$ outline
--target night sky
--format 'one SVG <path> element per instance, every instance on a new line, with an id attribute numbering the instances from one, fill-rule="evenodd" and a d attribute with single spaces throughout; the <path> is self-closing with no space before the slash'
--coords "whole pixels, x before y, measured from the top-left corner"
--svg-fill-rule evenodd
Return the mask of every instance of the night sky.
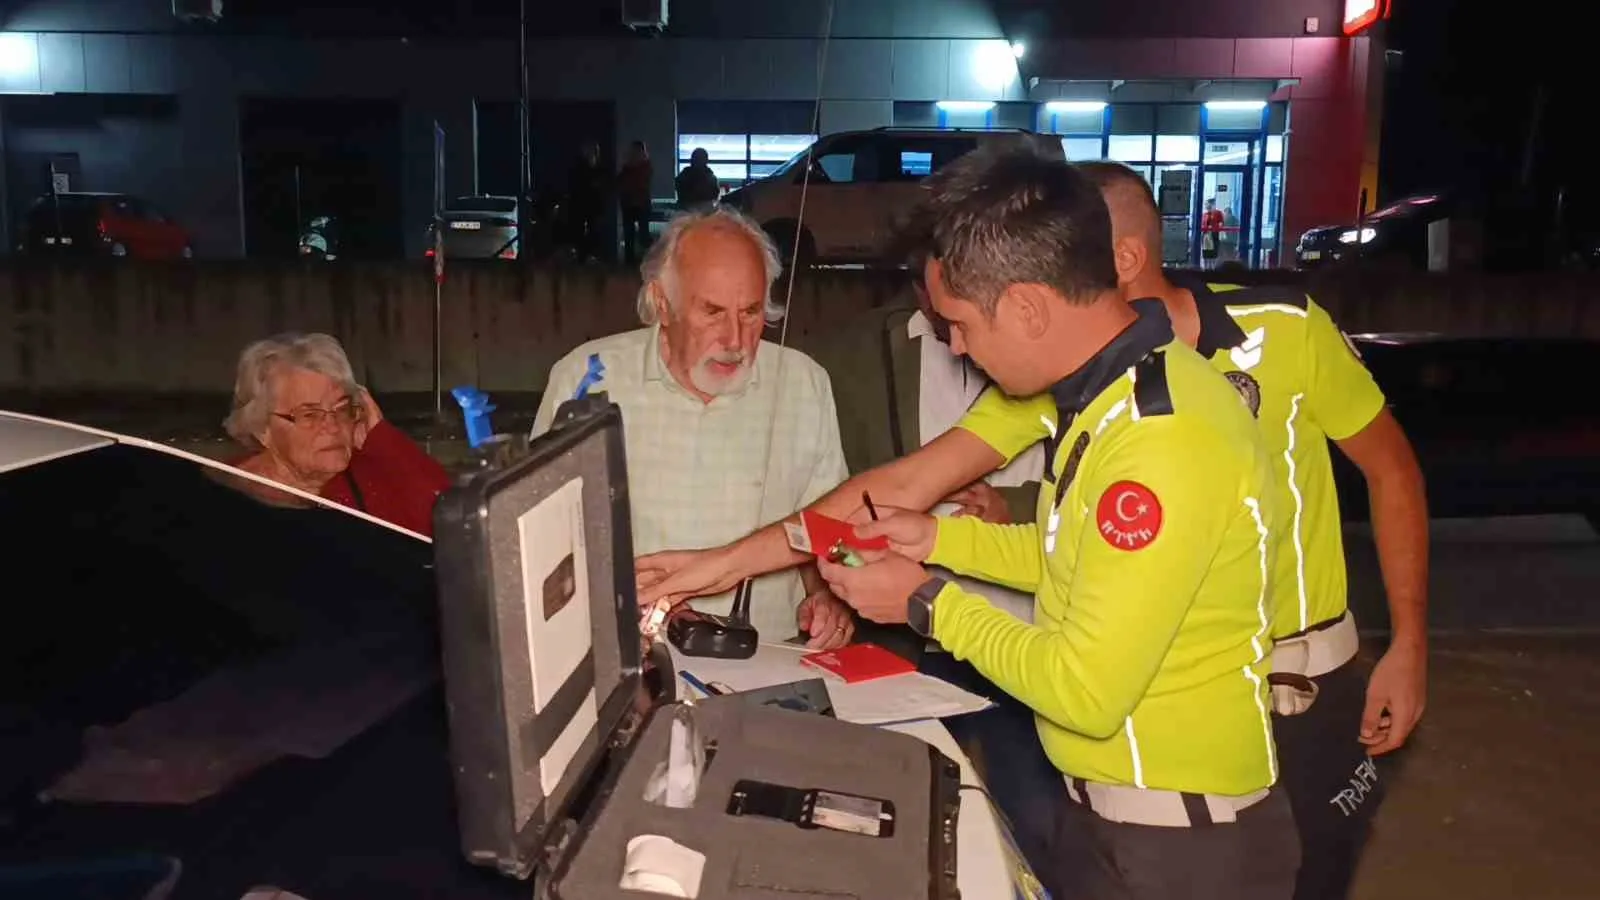
<path id="1" fill-rule="evenodd" d="M 1593 27 L 1597 16 L 1587 4 L 1563 10 L 1543 4 L 1465 3 L 1458 0 L 1394 0 L 1393 20 L 1386 25 L 1391 57 L 1388 76 L 1382 171 L 1385 197 L 1450 187 L 1483 195 L 1515 191 L 1520 183 L 1532 132 L 1532 187 L 1536 193 L 1551 194 L 1560 186 L 1594 195 L 1597 169 L 1585 151 L 1598 114 L 1591 71 L 1600 53 Z M 1543 115 L 1535 115 L 1543 94 Z"/>

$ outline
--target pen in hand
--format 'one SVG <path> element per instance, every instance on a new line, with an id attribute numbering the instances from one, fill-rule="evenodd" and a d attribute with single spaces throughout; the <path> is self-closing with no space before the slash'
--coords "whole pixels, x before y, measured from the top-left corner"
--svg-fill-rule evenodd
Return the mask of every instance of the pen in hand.
<path id="1" fill-rule="evenodd" d="M 862 499 L 872 521 L 878 521 L 879 517 L 877 511 L 868 491 L 862 491 Z"/>

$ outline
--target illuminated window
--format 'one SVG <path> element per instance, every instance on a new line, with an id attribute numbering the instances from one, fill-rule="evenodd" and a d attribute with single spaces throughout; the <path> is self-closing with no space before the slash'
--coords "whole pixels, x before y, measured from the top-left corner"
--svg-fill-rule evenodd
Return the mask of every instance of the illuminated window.
<path id="1" fill-rule="evenodd" d="M 1251 141 L 1213 141 L 1205 142 L 1204 153 L 1204 161 L 1207 166 L 1250 165 L 1259 161 L 1254 158 L 1255 146 Z"/>
<path id="2" fill-rule="evenodd" d="M 1197 163 L 1201 157 L 1201 141 L 1197 135 L 1178 135 L 1165 134 L 1155 136 L 1155 157 L 1157 161 L 1173 163 Z"/>
<path id="3" fill-rule="evenodd" d="M 1270 135 L 1266 137 L 1265 163 L 1282 163 L 1284 159 L 1285 139 L 1283 135 Z"/>
<path id="4" fill-rule="evenodd" d="M 1062 147 L 1067 159 L 1074 162 L 1106 158 L 1102 137 L 1095 137 L 1074 137 L 1062 138 Z"/>
<path id="5" fill-rule="evenodd" d="M 921 152 L 909 150 L 903 150 L 900 154 L 900 174 L 902 178 L 914 179 L 928 176 L 932 173 L 933 165 L 933 154 L 929 152 Z"/>
<path id="6" fill-rule="evenodd" d="M 680 169 L 688 164 L 695 149 L 706 149 L 712 169 L 726 187 L 736 186 L 770 175 L 790 159 L 803 151 L 815 141 L 815 135 L 793 134 L 680 134 L 678 140 L 678 164 Z"/>
<path id="7" fill-rule="evenodd" d="M 1152 161 L 1152 136 L 1147 134 L 1139 135 L 1120 135 L 1114 134 L 1109 136 L 1106 156 L 1114 160 L 1131 163 L 1143 163 Z"/>

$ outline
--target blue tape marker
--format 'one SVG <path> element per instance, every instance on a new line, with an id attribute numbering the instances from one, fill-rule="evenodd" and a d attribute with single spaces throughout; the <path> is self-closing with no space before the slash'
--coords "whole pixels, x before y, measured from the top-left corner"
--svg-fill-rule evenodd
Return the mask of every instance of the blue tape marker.
<path id="1" fill-rule="evenodd" d="M 491 438 L 494 432 L 488 414 L 498 408 L 490 402 L 488 395 L 472 386 L 463 386 L 452 389 L 451 393 L 462 409 L 470 447 L 477 448 Z"/>
<path id="2" fill-rule="evenodd" d="M 576 400 L 586 397 L 592 387 L 597 384 L 604 378 L 605 368 L 598 354 L 591 354 L 588 358 L 586 371 L 577 386 L 572 399 Z"/>

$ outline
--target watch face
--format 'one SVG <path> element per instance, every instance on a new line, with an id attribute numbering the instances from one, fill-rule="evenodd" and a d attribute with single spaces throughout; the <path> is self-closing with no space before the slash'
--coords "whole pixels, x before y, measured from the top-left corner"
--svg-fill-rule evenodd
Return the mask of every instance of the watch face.
<path id="1" fill-rule="evenodd" d="M 920 589 L 907 600 L 907 626 L 923 637 L 931 637 L 932 604 L 930 592 Z"/>

